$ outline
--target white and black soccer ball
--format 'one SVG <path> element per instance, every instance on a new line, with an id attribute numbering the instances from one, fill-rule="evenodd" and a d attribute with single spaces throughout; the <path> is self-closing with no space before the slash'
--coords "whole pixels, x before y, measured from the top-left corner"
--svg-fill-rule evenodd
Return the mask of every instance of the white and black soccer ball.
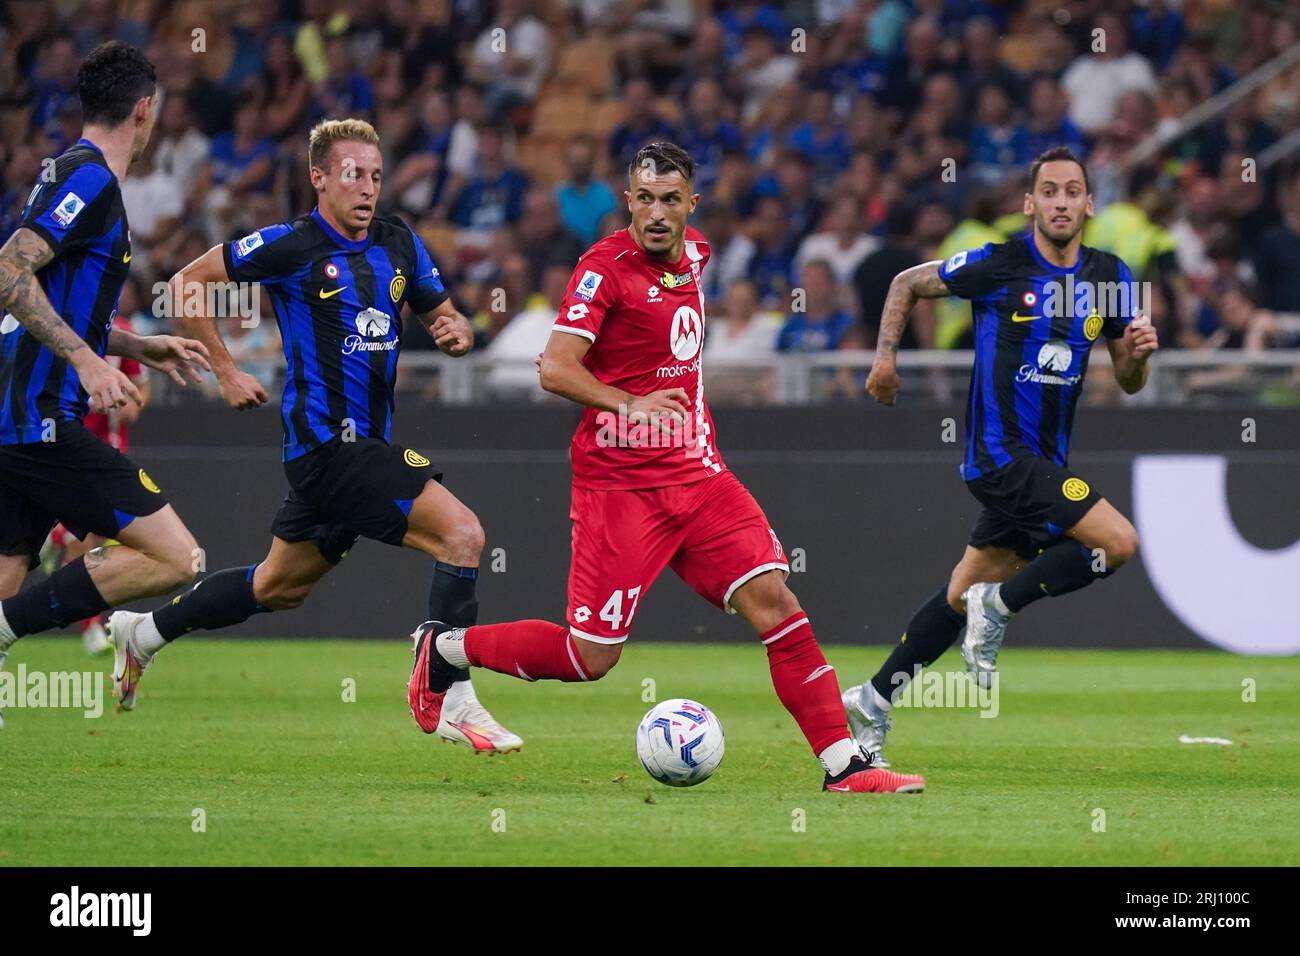
<path id="1" fill-rule="evenodd" d="M 725 741 L 723 728 L 717 717 L 705 706 L 695 701 L 678 698 L 657 703 L 642 719 L 635 734 L 638 758 L 651 777 L 668 786 L 687 787 L 702 783 L 716 771 L 723 758 Z"/>

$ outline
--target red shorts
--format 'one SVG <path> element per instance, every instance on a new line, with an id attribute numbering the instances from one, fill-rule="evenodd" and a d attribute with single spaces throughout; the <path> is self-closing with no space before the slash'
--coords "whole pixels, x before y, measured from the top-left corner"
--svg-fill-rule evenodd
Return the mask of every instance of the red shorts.
<path id="1" fill-rule="evenodd" d="M 734 591 L 749 579 L 768 570 L 790 571 L 782 546 L 759 505 L 732 472 L 726 471 L 690 484 L 647 489 L 602 491 L 575 487 L 571 490 L 572 551 L 568 590 L 567 620 L 573 635 L 602 644 L 622 643 L 628 637 L 638 605 L 665 566 L 669 566 L 689 587 L 719 608 L 735 613 L 728 603 Z"/>

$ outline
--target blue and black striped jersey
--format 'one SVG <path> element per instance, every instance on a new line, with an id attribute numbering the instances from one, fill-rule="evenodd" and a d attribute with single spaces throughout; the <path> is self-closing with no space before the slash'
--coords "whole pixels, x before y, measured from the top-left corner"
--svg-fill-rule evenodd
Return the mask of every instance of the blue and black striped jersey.
<path id="1" fill-rule="evenodd" d="M 281 413 L 284 432 L 283 459 L 288 462 L 317 448 L 347 431 L 356 437 L 389 438 L 394 402 L 394 384 L 402 330 L 401 311 L 405 303 L 422 315 L 448 298 L 437 270 L 424 244 L 399 217 L 374 218 L 365 240 L 347 240 L 324 220 L 318 210 L 291 221 L 269 226 L 222 247 L 227 271 L 233 282 L 258 282 L 273 306 L 280 329 L 287 366 Z"/>
<path id="2" fill-rule="evenodd" d="M 19 226 L 37 234 L 53 249 L 54 257 L 36 276 L 55 311 L 100 357 L 104 355 L 131 257 L 130 236 L 118 182 L 98 147 L 83 138 L 57 158 L 33 189 L 22 212 Z M 50 439 L 51 423 L 82 420 L 87 410 L 87 396 L 74 369 L 26 331 L 14 316 L 5 314 L 0 327 L 0 444 L 20 444 Z"/>
<path id="3" fill-rule="evenodd" d="M 1031 235 L 958 253 L 941 264 L 939 275 L 954 295 L 971 300 L 975 335 L 975 358 L 968 399 L 965 451 L 960 473 L 968 481 L 1011 462 L 1016 456 L 1033 455 L 1066 466 L 1073 418 L 1093 345 L 1100 334 L 1109 339 L 1120 338 L 1139 307 L 1138 289 L 1126 264 L 1111 253 L 1083 246 L 1073 269 L 1055 267 L 1040 254 Z"/>

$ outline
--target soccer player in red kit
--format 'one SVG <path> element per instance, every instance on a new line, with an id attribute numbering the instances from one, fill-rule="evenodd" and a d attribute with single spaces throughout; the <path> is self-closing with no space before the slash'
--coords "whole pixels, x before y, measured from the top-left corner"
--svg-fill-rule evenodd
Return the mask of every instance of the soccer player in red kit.
<path id="1" fill-rule="evenodd" d="M 633 224 L 597 242 L 579 259 L 540 363 L 541 387 L 587 407 L 572 441 L 572 550 L 566 626 L 538 620 L 450 629 L 438 620 L 424 623 L 414 632 L 416 661 L 407 691 L 412 713 L 424 732 L 436 731 L 446 690 L 471 665 L 526 679 L 598 680 L 616 664 L 642 599 L 666 565 L 707 601 L 750 622 L 765 645 L 777 695 L 796 721 L 826 771 L 824 789 L 837 792 L 917 792 L 924 779 L 875 767 L 850 735 L 837 681 L 816 642 L 808 617 L 784 581 L 789 569 L 779 540 L 751 495 L 721 460 L 703 390 L 700 359 L 705 325 L 701 273 L 709 257 L 708 242 L 686 222 L 701 197 L 692 193 L 694 161 L 671 142 L 643 146 L 630 166 L 627 200 Z"/>

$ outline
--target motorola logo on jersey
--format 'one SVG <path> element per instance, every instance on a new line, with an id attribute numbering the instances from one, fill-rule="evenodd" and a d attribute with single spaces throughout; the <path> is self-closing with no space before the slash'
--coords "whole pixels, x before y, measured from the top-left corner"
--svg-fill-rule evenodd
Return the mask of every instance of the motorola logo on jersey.
<path id="1" fill-rule="evenodd" d="M 369 307 L 356 314 L 355 325 L 359 334 L 346 336 L 343 343 L 343 354 L 347 355 L 359 351 L 385 351 L 394 349 L 397 344 L 396 338 L 387 338 L 391 327 L 391 319 L 385 312 Z"/>
<path id="2" fill-rule="evenodd" d="M 703 339 L 703 323 L 698 312 L 689 306 L 680 306 L 674 314 L 670 334 L 670 348 L 674 357 L 683 362 L 688 361 L 698 355 Z"/>

